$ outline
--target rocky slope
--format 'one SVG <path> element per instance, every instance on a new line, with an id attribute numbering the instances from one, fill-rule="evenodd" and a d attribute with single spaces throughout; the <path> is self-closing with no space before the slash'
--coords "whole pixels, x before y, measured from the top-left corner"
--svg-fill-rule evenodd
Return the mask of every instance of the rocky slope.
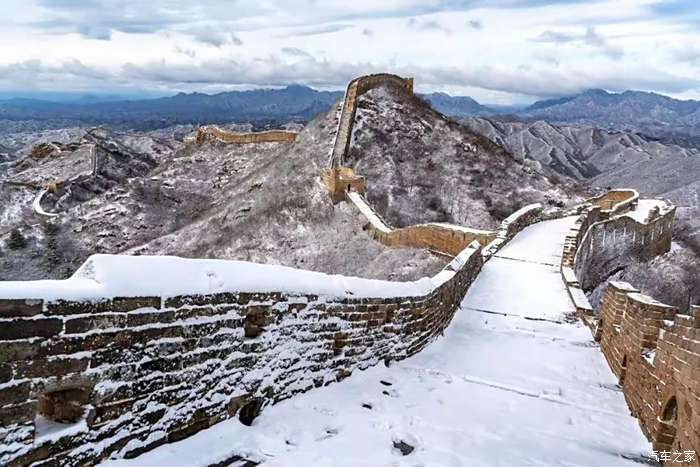
<path id="1" fill-rule="evenodd" d="M 102 130 L 90 132 L 82 141 L 96 145 L 100 167 L 95 177 L 87 173 L 89 153 L 85 148 L 41 160 L 21 159 L 10 168 L 0 193 L 0 278 L 5 280 L 68 276 L 87 256 L 94 253 L 167 254 L 191 257 L 226 258 L 285 265 L 327 272 L 400 280 L 412 279 L 437 272 L 446 262 L 422 250 L 391 250 L 370 239 L 363 230 L 359 216 L 345 203 L 334 207 L 317 177 L 326 160 L 336 122 L 335 110 L 314 120 L 302 131 L 296 144 L 223 145 L 214 143 L 198 147 L 187 147 L 176 141 L 147 134 L 120 134 Z M 54 177 L 69 181 L 54 195 L 46 196 L 42 202 L 44 211 L 60 213 L 59 217 L 49 219 L 38 216 L 32 211 L 32 202 L 38 191 L 19 184 L 37 185 Z M 24 240 L 16 243 L 12 230 L 18 230 Z"/>
<path id="2" fill-rule="evenodd" d="M 671 160 L 686 160 L 692 156 L 700 156 L 700 150 L 673 145 L 667 145 L 634 133 L 612 131 L 591 127 L 557 126 L 542 120 L 533 122 L 509 121 L 486 118 L 465 118 L 460 121 L 470 129 L 485 136 L 505 148 L 517 158 L 522 160 L 529 159 L 537 161 L 542 170 L 552 173 L 560 174 L 578 180 L 589 179 L 601 174 L 606 174 L 631 164 L 642 166 L 660 163 Z M 628 186 L 614 184 L 610 186 Z"/>
<path id="3" fill-rule="evenodd" d="M 430 221 L 445 221 L 483 229 L 493 228 L 505 217 L 521 206 L 534 202 L 553 204 L 575 200 L 579 193 L 570 186 L 554 183 L 523 161 L 515 159 L 500 146 L 433 110 L 424 100 L 393 89 L 379 88 L 360 97 L 348 164 L 354 167 L 356 172 L 368 178 L 368 200 L 388 222 L 396 227 Z"/>

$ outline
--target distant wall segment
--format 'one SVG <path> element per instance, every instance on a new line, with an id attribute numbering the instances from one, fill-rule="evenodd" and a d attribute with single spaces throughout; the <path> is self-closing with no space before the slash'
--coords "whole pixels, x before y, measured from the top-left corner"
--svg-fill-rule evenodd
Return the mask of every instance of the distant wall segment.
<path id="1" fill-rule="evenodd" d="M 186 141 L 188 144 L 201 144 L 206 141 L 215 140 L 225 143 L 240 144 L 249 144 L 269 142 L 277 142 L 292 143 L 296 141 L 297 136 L 296 132 L 281 130 L 272 130 L 257 132 L 235 132 L 224 130 L 214 125 L 201 126 L 194 137 Z"/>

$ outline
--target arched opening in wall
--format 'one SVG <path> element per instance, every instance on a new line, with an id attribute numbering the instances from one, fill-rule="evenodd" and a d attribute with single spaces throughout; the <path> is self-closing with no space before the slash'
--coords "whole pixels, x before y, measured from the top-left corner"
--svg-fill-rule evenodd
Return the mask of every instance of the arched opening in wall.
<path id="1" fill-rule="evenodd" d="M 240 410 L 239 415 L 239 419 L 243 424 L 247 426 L 251 426 L 253 421 L 262 411 L 263 399 L 255 398 L 245 404 Z"/>
<path id="2" fill-rule="evenodd" d="M 86 419 L 92 388 L 90 384 L 49 389 L 38 396 L 37 415 L 35 420 L 36 438 L 38 439 L 44 436 L 53 436 L 65 430 L 72 430 Z"/>
<path id="3" fill-rule="evenodd" d="M 661 419 L 664 421 L 674 423 L 677 421 L 678 411 L 677 401 L 675 396 L 672 396 L 666 404 L 663 409 Z"/>
<path id="4" fill-rule="evenodd" d="M 620 386 L 624 385 L 624 381 L 626 373 L 627 365 L 627 355 L 624 355 L 621 363 L 621 367 L 619 381 Z"/>
<path id="5" fill-rule="evenodd" d="M 670 397 L 668 401 L 664 405 L 659 418 L 661 422 L 659 425 L 658 431 L 655 435 L 655 447 L 658 447 L 669 450 L 675 440 L 678 422 L 678 408 L 676 396 L 675 395 Z"/>

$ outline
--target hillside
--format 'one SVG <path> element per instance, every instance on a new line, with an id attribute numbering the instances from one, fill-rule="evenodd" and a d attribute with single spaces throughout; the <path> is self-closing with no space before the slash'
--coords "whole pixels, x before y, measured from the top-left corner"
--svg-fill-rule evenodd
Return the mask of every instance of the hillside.
<path id="1" fill-rule="evenodd" d="M 530 159 L 538 162 L 544 170 L 580 180 L 589 179 L 632 164 L 645 165 L 673 159 L 683 160 L 695 155 L 700 155 L 700 150 L 686 148 L 675 145 L 667 145 L 630 132 L 619 132 L 590 127 L 559 126 L 540 120 L 533 122 L 507 121 L 490 118 L 465 118 L 460 121 L 468 128 L 486 137 L 505 148 L 520 160 Z M 608 186 L 629 186 L 624 183 L 612 183 Z"/>
<path id="2" fill-rule="evenodd" d="M 421 250 L 390 250 L 373 241 L 363 232 L 354 212 L 346 204 L 334 208 L 317 179 L 327 152 L 334 123 L 332 114 L 314 120 L 301 134 L 298 143 L 291 147 L 274 143 L 226 146 L 218 143 L 197 147 L 183 147 L 181 143 L 163 142 L 148 135 L 136 136 L 100 132 L 96 139 L 103 157 L 111 153 L 107 167 L 97 178 L 79 177 L 53 197 L 47 197 L 41 204 L 46 211 L 62 213 L 54 222 L 40 221 L 30 208 L 35 192 L 21 187 L 5 186 L 1 192 L 3 211 L 0 215 L 0 231 L 6 232 L 1 274 L 4 279 L 68 276 L 88 255 L 96 253 L 169 254 L 190 257 L 239 259 L 263 263 L 280 264 L 321 271 L 397 279 L 415 278 L 434 273 L 442 267 L 444 261 Z M 62 160 L 44 161 L 36 167 L 12 173 L 11 179 L 36 182 L 62 168 L 64 177 L 69 178 L 65 170 L 86 156 L 78 152 L 61 156 Z M 18 226 L 27 239 L 27 248 L 13 250 L 7 246 L 9 229 Z"/>
<path id="3" fill-rule="evenodd" d="M 348 164 L 354 166 L 355 171 L 368 179 L 368 200 L 391 225 L 401 226 L 430 221 L 450 222 L 478 228 L 491 228 L 519 207 L 534 202 L 552 203 L 577 197 L 572 187 L 552 183 L 548 178 L 534 170 L 527 164 L 515 159 L 504 149 L 435 111 L 422 99 L 388 88 L 381 88 L 369 92 L 360 98 Z"/>

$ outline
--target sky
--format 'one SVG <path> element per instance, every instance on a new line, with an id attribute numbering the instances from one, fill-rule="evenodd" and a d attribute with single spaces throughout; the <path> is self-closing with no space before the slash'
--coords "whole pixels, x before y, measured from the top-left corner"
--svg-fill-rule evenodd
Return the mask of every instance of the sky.
<path id="1" fill-rule="evenodd" d="M 35 92 L 113 93 L 117 94 L 207 92 L 302 84 L 321 89 L 342 89 L 352 77 L 373 72 L 388 72 L 414 77 L 417 91 L 468 95 L 486 104 L 516 105 L 596 88 L 619 92 L 629 89 L 651 91 L 685 99 L 700 99 L 700 0 L 344 0 L 196 0 L 3 0 L 3 14 L 0 18 L 0 94 Z"/>

